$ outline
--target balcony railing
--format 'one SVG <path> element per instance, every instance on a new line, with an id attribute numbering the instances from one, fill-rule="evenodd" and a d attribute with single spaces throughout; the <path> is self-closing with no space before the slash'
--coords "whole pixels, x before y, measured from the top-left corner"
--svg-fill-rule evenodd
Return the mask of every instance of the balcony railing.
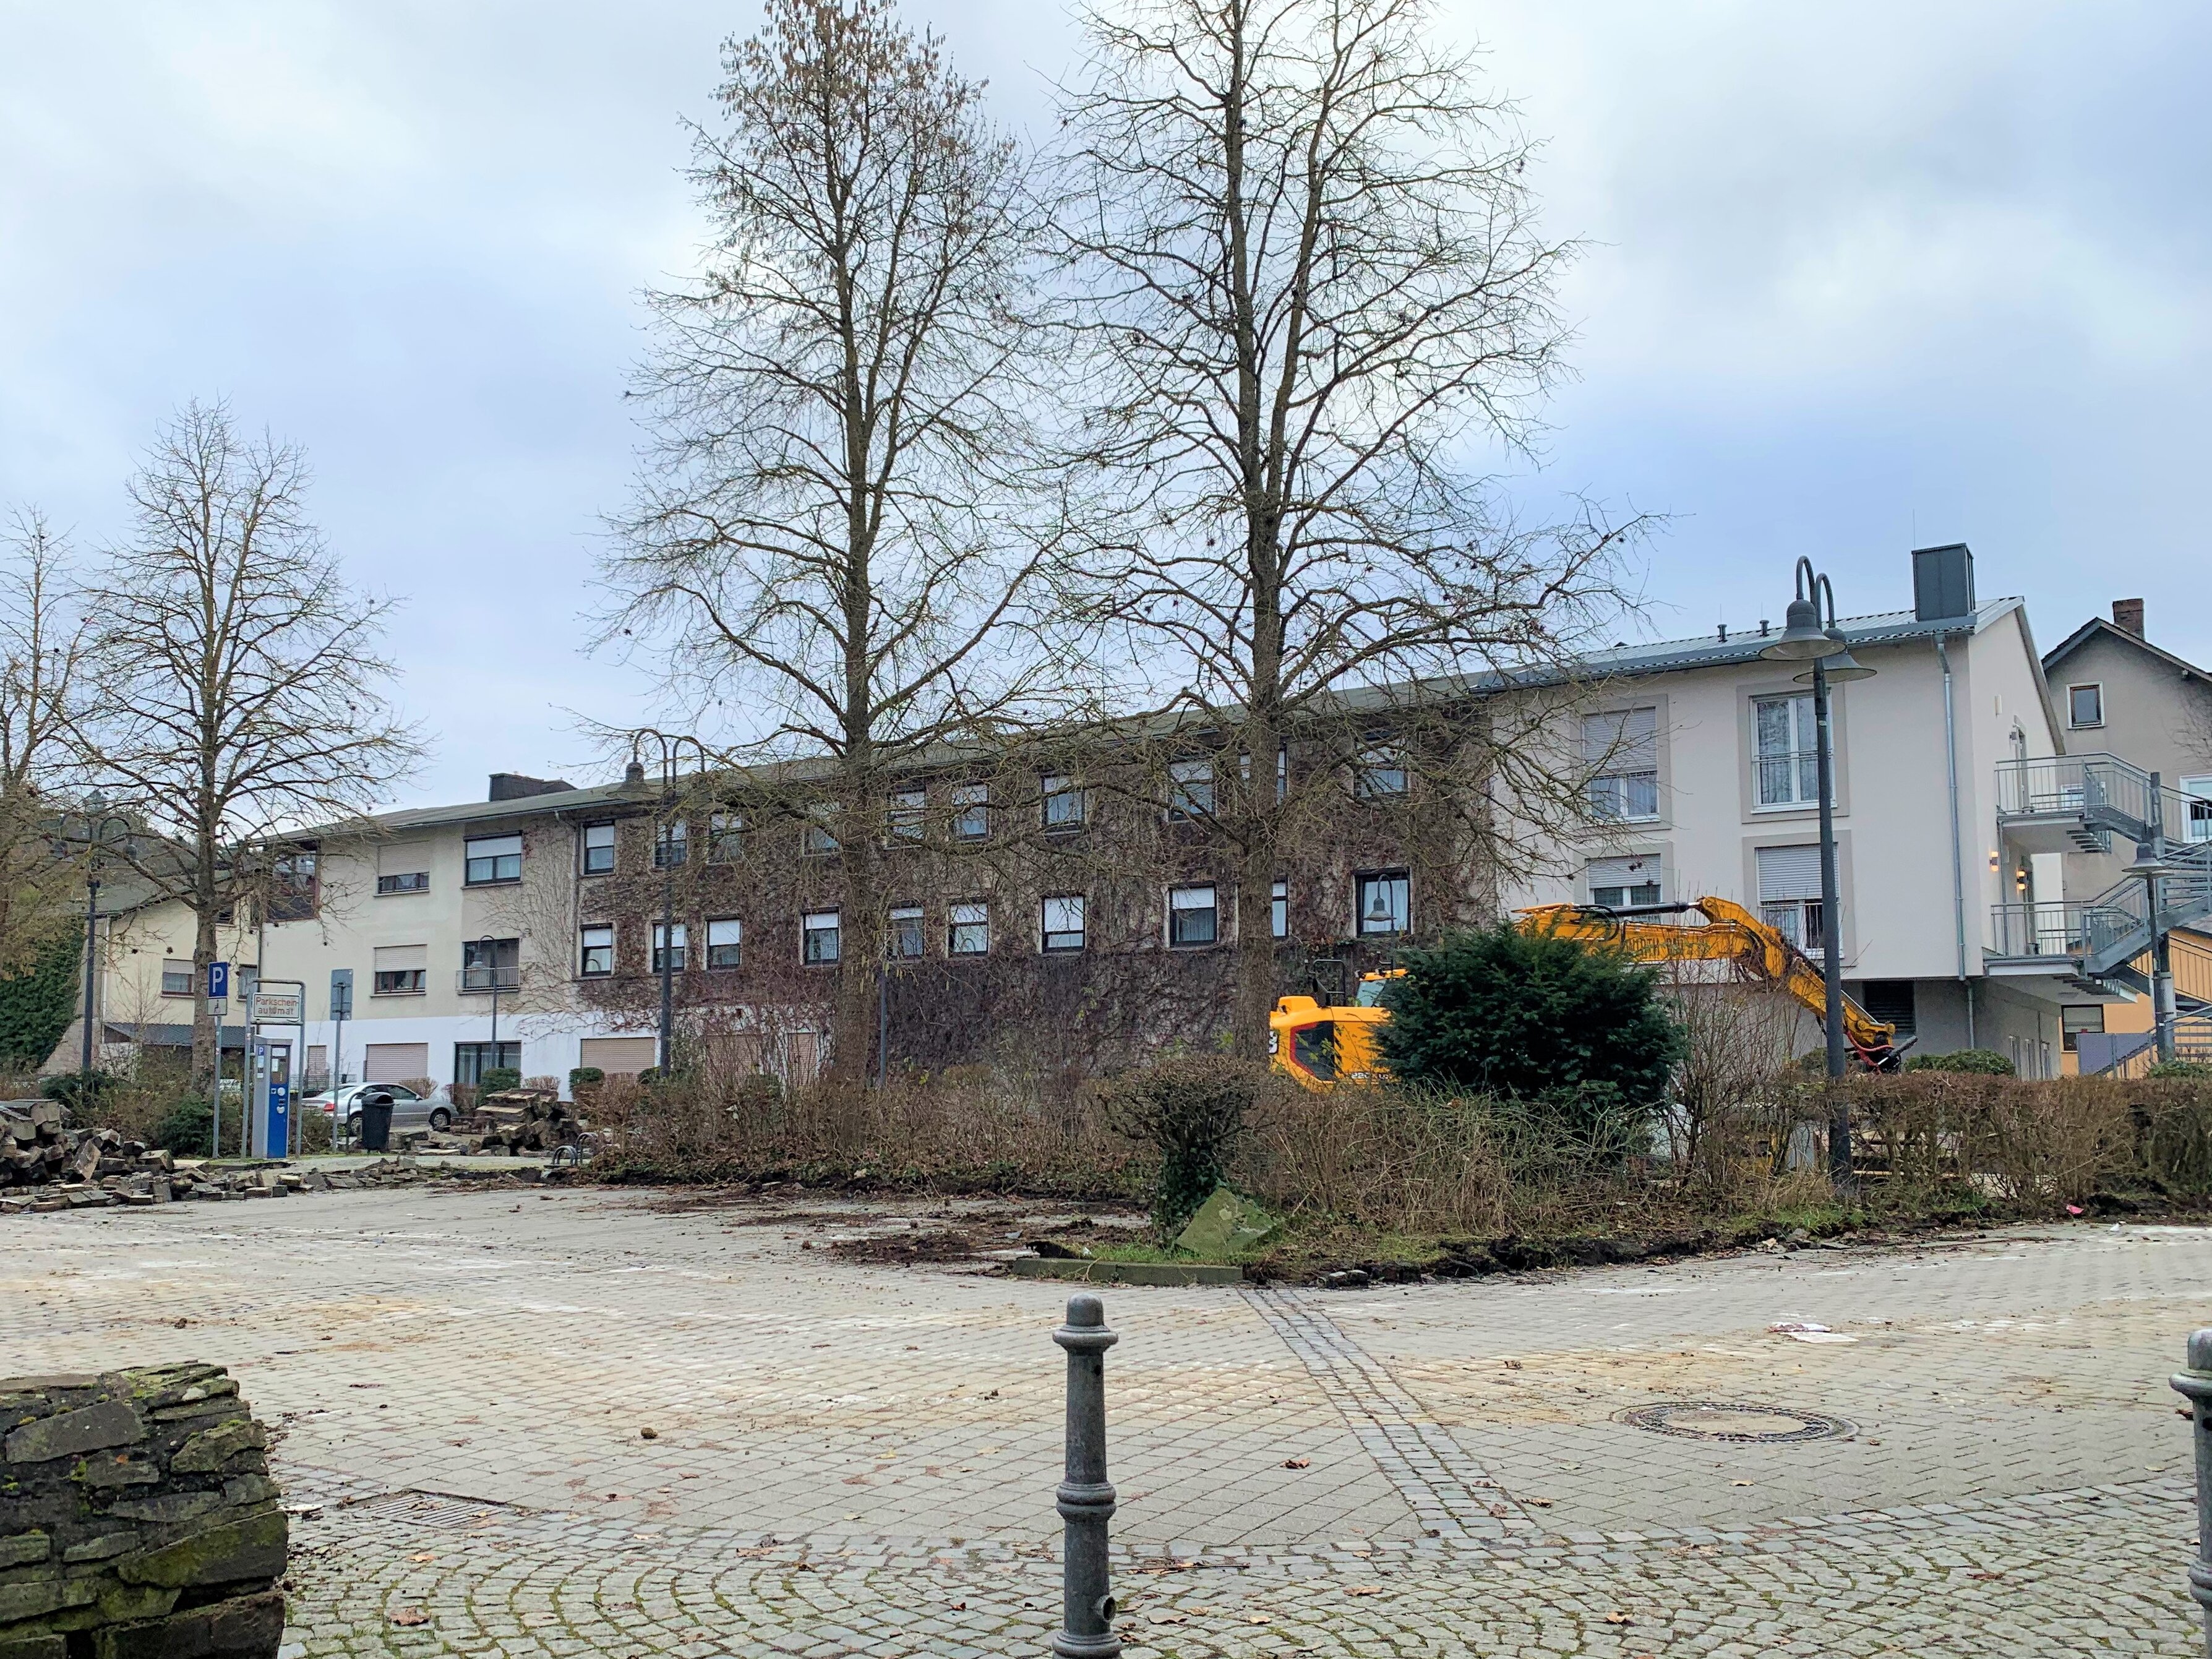
<path id="1" fill-rule="evenodd" d="M 518 991 L 520 987 L 520 966 L 500 966 L 496 967 L 466 967 L 459 971 L 456 988 L 463 994 L 508 994 Z"/>

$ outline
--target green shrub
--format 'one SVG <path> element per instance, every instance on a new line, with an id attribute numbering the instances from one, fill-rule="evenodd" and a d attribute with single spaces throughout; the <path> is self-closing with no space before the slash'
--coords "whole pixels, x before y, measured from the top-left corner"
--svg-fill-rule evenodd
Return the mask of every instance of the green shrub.
<path id="1" fill-rule="evenodd" d="M 1115 1133 L 1155 1147 L 1161 1158 L 1152 1204 L 1153 1223 L 1163 1238 L 1173 1238 L 1224 1180 L 1242 1134 L 1246 1114 L 1267 1079 L 1263 1068 L 1219 1055 L 1172 1055 L 1115 1081 L 1105 1096 L 1106 1121 Z"/>
<path id="2" fill-rule="evenodd" d="M 2212 1062 L 2179 1059 L 2157 1061 L 2147 1069 L 2143 1076 L 2149 1079 L 2212 1079 Z"/>
<path id="3" fill-rule="evenodd" d="M 81 922 L 42 946 L 23 971 L 0 978 L 0 1068 L 32 1071 L 50 1058 L 78 1008 L 83 936 Z"/>
<path id="4" fill-rule="evenodd" d="M 494 1066 L 482 1072 L 478 1085 L 479 1097 L 487 1094 L 518 1089 L 521 1084 L 521 1074 L 518 1067 Z"/>
<path id="5" fill-rule="evenodd" d="M 580 1091 L 595 1089 L 605 1081 L 605 1073 L 601 1067 L 589 1066 L 580 1066 L 571 1069 L 568 1074 L 568 1085 L 572 1096 Z"/>
<path id="6" fill-rule="evenodd" d="M 60 1103 L 80 1118 L 88 1118 L 97 1113 L 100 1106 L 118 1091 L 122 1080 L 109 1072 L 96 1068 L 88 1072 L 55 1074 L 42 1080 L 40 1090 L 45 1097 Z"/>
<path id="7" fill-rule="evenodd" d="M 207 1157 L 209 1135 L 215 1125 L 215 1109 L 204 1099 L 179 1099 L 153 1127 L 153 1144 L 179 1157 Z M 234 1109 L 223 1114 L 227 1140 L 239 1133 L 239 1118 Z"/>
<path id="8" fill-rule="evenodd" d="M 1630 1132 L 1659 1104 L 1684 1043 L 1681 1025 L 1659 993 L 1659 969 L 1638 963 L 1617 950 L 1503 925 L 1452 936 L 1436 948 L 1405 953 L 1406 975 L 1382 993 L 1391 1019 L 1381 1030 L 1382 1055 L 1393 1074 L 1406 1083 L 1542 1103 L 1569 1127 L 1595 1131 L 1617 1152 L 1628 1151 Z"/>
<path id="9" fill-rule="evenodd" d="M 1937 1054 L 1917 1054 L 1908 1059 L 1905 1068 L 1909 1071 L 1929 1071 L 1993 1076 L 2014 1076 L 2016 1068 L 2008 1058 L 1991 1049 L 1976 1048 Z"/>

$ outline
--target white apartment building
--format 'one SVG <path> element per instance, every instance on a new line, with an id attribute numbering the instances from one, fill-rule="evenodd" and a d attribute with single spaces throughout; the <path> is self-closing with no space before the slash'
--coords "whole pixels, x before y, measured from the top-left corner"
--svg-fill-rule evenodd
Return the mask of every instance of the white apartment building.
<path id="1" fill-rule="evenodd" d="M 1910 607 L 1843 621 L 1851 653 L 1875 674 L 1832 689 L 1840 916 L 1821 914 L 1812 697 L 1801 665 L 1764 660 L 1772 627 L 1608 651 L 1586 664 L 1604 692 L 1576 713 L 1586 755 L 1606 763 L 1590 789 L 1589 820 L 1547 848 L 1551 875 L 1500 895 L 1505 908 L 1559 901 L 1632 906 L 1719 896 L 1746 905 L 1814 953 L 1833 943 L 1851 995 L 1932 1053 L 1976 1046 L 2009 1054 L 2025 1076 L 2057 1075 L 2069 1011 L 2138 1001 L 2116 979 L 2091 980 L 2058 922 L 2021 943 L 2021 918 L 2070 915 L 2069 831 L 2021 815 L 2004 789 L 2064 754 L 2066 739 L 2021 599 L 1975 600 L 1972 554 L 1955 545 L 1912 554 Z M 308 1024 L 276 1037 L 304 1077 L 471 1082 L 495 1064 L 564 1081 L 577 1065 L 624 1073 L 653 1063 L 657 1015 L 649 990 L 661 947 L 653 909 L 654 793 L 635 767 L 623 783 L 588 789 L 497 774 L 486 801 L 387 814 L 318 842 L 302 920 L 265 921 L 236 940 L 266 979 L 304 982 Z M 836 923 L 811 914 L 804 881 L 772 860 L 720 871 L 719 835 L 699 824 L 694 853 L 726 895 L 672 941 L 687 1002 L 702 1008 L 766 970 L 793 975 L 794 1006 L 826 985 L 816 945 Z M 117 935 L 138 940 L 103 1006 L 174 1001 L 188 1020 L 190 986 L 162 940 L 190 934 L 143 915 Z M 1390 932 L 1424 934 L 1424 893 L 1399 872 Z M 341 1032 L 329 1015 L 332 970 L 353 974 L 353 1014 Z M 1005 928 L 993 954 L 1056 950 L 1050 927 L 1033 940 Z M 756 921 L 744 981 L 714 971 L 737 968 L 748 905 Z M 959 917 L 930 911 L 928 927 L 959 933 Z M 74 1065 L 71 1037 L 54 1063 Z"/>

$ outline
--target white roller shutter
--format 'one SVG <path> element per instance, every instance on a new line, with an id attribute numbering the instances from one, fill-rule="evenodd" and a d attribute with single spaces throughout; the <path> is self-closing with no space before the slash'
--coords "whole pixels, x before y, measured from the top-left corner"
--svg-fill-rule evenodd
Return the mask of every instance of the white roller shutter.
<path id="1" fill-rule="evenodd" d="M 1755 854 L 1760 902 L 1820 899 L 1820 856 L 1818 843 L 1757 848 Z"/>
<path id="2" fill-rule="evenodd" d="M 396 1083 L 430 1076 L 428 1043 L 370 1043 L 366 1046 L 363 1072 L 364 1082 Z"/>
<path id="3" fill-rule="evenodd" d="M 658 1044 L 655 1036 L 584 1037 L 580 1043 L 580 1059 L 581 1065 L 596 1067 L 610 1076 L 634 1075 L 653 1067 L 657 1062 Z"/>
<path id="4" fill-rule="evenodd" d="M 428 945 L 406 945 L 374 947 L 374 969 L 381 972 L 420 969 L 426 969 L 429 967 Z"/>

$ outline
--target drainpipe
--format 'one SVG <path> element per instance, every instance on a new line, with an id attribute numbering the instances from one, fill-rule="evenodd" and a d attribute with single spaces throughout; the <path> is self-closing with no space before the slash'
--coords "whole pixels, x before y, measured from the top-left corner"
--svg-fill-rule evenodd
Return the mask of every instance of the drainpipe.
<path id="1" fill-rule="evenodd" d="M 1948 657 L 1946 635 L 1939 633 L 1935 642 L 1942 677 L 1956 953 L 1956 973 L 1965 994 L 1967 1048 L 1975 1047 L 1974 1014 L 1972 987 L 1968 978 L 1963 866 L 1953 672 Z"/>

